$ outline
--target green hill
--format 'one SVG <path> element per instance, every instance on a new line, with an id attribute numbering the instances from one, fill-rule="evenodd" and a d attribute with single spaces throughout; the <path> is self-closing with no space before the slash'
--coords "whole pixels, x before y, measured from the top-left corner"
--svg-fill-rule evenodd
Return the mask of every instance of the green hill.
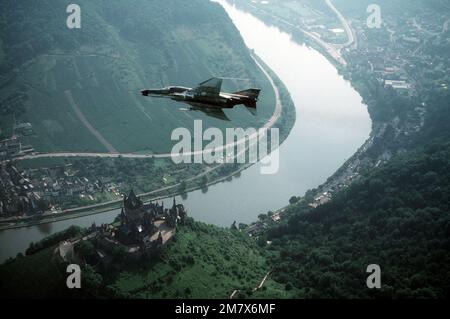
<path id="1" fill-rule="evenodd" d="M 334 175 L 324 184 L 306 194 L 298 203 L 286 208 L 285 220 L 279 225 L 271 225 L 269 231 L 261 237 L 273 241 L 267 250 L 273 270 L 273 278 L 298 298 L 448 298 L 450 293 L 449 244 L 450 148 L 448 74 L 449 58 L 448 1 L 441 0 L 423 1 L 416 0 L 378 1 L 385 26 L 368 30 L 366 22 L 368 17 L 367 7 L 374 2 L 367 0 L 332 0 L 334 4 L 350 23 L 358 41 L 356 47 L 343 53 L 349 65 L 343 71 L 367 103 L 373 123 L 372 142 L 365 145 Z M 335 13 L 324 1 L 305 0 L 298 2 L 270 2 L 269 7 L 258 4 L 250 5 L 245 0 L 238 3 L 267 22 L 295 33 L 283 21 L 296 22 L 302 14 L 306 26 L 315 28 L 319 24 L 330 28 L 335 24 L 342 27 Z M 380 81 L 391 77 L 377 71 L 394 65 L 400 70 L 392 79 L 402 78 L 413 83 L 416 91 L 406 94 L 385 88 Z M 367 289 L 366 280 L 369 275 L 366 271 L 368 264 L 380 264 L 382 289 Z M 333 198 L 315 209 L 307 205 L 327 191 Z M 338 179 L 348 173 L 355 177 L 348 187 Z M 420 46 L 405 44 L 409 36 L 419 38 Z M 341 44 L 342 40 L 333 35 L 328 40 Z M 327 42 L 326 33 L 319 30 L 323 40 Z M 383 156 L 391 154 L 392 158 L 384 161 Z M 300 198 L 293 197 L 293 203 Z M 372 161 L 373 165 L 364 166 Z"/>
<path id="2" fill-rule="evenodd" d="M 0 3 L 0 56 L 1 132 L 3 137 L 10 137 L 13 119 L 18 123 L 31 122 L 35 135 L 22 139 L 42 152 L 59 151 L 91 151 L 104 152 L 116 150 L 123 152 L 143 151 L 166 152 L 171 150 L 170 132 L 177 127 L 193 128 L 193 119 L 204 119 L 204 127 L 259 126 L 269 118 L 274 109 L 273 91 L 269 83 L 252 59 L 241 37 L 222 8 L 217 4 L 199 0 L 189 1 L 137 0 L 131 4 L 125 1 L 78 1 L 81 11 L 81 29 L 69 29 L 66 25 L 66 1 L 39 1 L 30 6 L 28 2 L 7 0 Z M 244 78 L 250 81 L 224 80 L 224 89 L 236 90 L 251 86 L 261 87 L 263 91 L 256 118 L 243 107 L 225 111 L 232 121 L 228 123 L 197 112 L 180 111 L 187 106 L 170 101 L 140 97 L 140 89 L 147 87 L 159 87 L 171 84 L 193 86 L 213 76 Z"/>
<path id="3" fill-rule="evenodd" d="M 397 157 L 385 166 L 356 181 L 346 190 L 339 192 L 332 201 L 313 209 L 302 203 L 289 207 L 290 218 L 287 222 L 270 230 L 268 236 L 274 242 L 270 248 L 275 280 L 295 289 L 297 297 L 322 298 L 365 298 L 378 297 L 401 298 L 447 298 L 450 294 L 450 256 L 449 252 L 450 224 L 449 210 L 450 186 L 450 143 L 436 142 L 426 148 Z M 382 288 L 373 290 L 367 288 L 365 282 L 367 277 L 366 268 L 370 264 L 379 264 L 382 270 Z"/>
<path id="4" fill-rule="evenodd" d="M 308 206 L 302 201 L 288 208 L 289 219 L 269 229 L 266 239 L 273 243 L 264 249 L 257 246 L 256 242 L 241 232 L 223 229 L 191 221 L 185 226 L 181 226 L 173 243 L 169 243 L 155 262 L 123 267 L 120 271 L 101 277 L 90 268 L 86 270 L 89 289 L 81 291 L 79 296 L 103 297 L 176 298 L 228 297 L 235 289 L 240 290 L 238 297 L 307 298 L 441 298 L 450 296 L 450 258 L 449 252 L 450 224 L 449 213 L 450 183 L 450 144 L 437 141 L 428 146 L 392 159 L 390 163 L 362 177 L 348 188 L 336 194 L 333 200 L 314 209 Z M 0 266 L 0 279 L 5 297 L 24 296 L 42 297 L 65 293 L 63 270 L 55 271 L 58 266 L 50 248 L 32 255 L 16 259 Z M 379 264 L 382 271 L 382 288 L 371 290 L 366 287 L 366 267 L 370 264 Z M 272 273 L 261 291 L 251 292 L 270 269 Z M 37 285 L 45 279 L 48 285 Z"/>
<path id="5" fill-rule="evenodd" d="M 261 281 L 269 269 L 262 251 L 249 237 L 237 231 L 207 225 L 189 220 L 187 224 L 178 228 L 175 239 L 166 245 L 157 257 L 142 262 L 133 261 L 121 266 L 120 271 L 111 269 L 107 272 L 97 272 L 90 266 L 83 266 L 82 277 L 82 286 L 80 291 L 67 290 L 65 283 L 66 278 L 65 265 L 53 254 L 54 246 L 45 249 L 28 256 L 16 258 L 0 266 L 0 281 L 2 288 L 2 298 L 86 297 L 143 298 L 227 298 L 237 289 L 237 296 L 250 293 Z M 269 279 L 265 283 L 265 288 L 261 293 L 280 297 L 284 297 L 283 286 Z"/>

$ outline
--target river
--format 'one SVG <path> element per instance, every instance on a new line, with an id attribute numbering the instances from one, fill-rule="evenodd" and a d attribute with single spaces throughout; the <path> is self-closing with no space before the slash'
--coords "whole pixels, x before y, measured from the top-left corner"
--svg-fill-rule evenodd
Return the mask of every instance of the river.
<path id="1" fill-rule="evenodd" d="M 321 184 L 339 168 L 364 142 L 369 136 L 371 128 L 369 115 L 360 95 L 337 71 L 335 67 L 322 55 L 317 51 L 294 42 L 288 34 L 274 27 L 269 27 L 253 16 L 220 1 L 240 32 L 246 44 L 274 71 L 287 87 L 295 104 L 297 116 L 296 122 L 289 136 L 280 147 L 280 167 L 278 173 L 273 175 L 261 175 L 259 164 L 254 165 L 241 173 L 240 177 L 211 186 L 205 194 L 200 190 L 191 192 L 185 200 L 177 196 L 177 201 L 184 204 L 190 216 L 200 221 L 227 227 L 234 221 L 248 223 L 256 220 L 259 214 L 286 206 L 291 195 L 303 195 L 305 191 Z M 25 250 L 31 242 L 35 242 L 53 233 L 65 229 L 71 225 L 90 226 L 95 220 L 96 224 L 111 222 L 118 212 L 114 211 L 32 227 L 6 230 L 0 232 L 0 262 Z M 170 206 L 172 199 L 166 199 L 164 203 Z"/>

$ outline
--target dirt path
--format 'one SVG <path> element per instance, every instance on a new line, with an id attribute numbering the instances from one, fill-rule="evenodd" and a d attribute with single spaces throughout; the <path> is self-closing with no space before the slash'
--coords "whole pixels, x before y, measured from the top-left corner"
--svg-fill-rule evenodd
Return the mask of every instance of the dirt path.
<path id="1" fill-rule="evenodd" d="M 120 157 L 125 158 L 171 158 L 173 154 L 169 153 L 141 154 L 131 153 L 119 153 L 89 122 L 85 117 L 73 99 L 70 89 L 64 92 L 71 106 L 80 120 L 86 127 L 109 152 L 110 153 L 84 152 L 62 152 L 46 153 L 30 155 L 15 158 L 15 160 L 42 158 L 69 157 L 91 157 L 114 158 Z M 277 121 L 281 117 L 283 107 L 281 102 L 280 93 L 271 76 L 258 61 L 253 55 L 252 57 L 255 62 L 269 81 L 275 93 L 275 108 L 273 114 L 263 126 L 263 128 L 268 129 L 272 128 Z M 247 137 L 245 137 L 235 142 L 220 146 L 215 149 L 217 151 L 222 151 L 234 146 L 247 143 Z M 193 151 L 183 153 L 183 156 L 194 156 L 206 152 L 210 152 L 209 148 L 204 150 Z M 258 130 L 256 133 L 248 136 L 249 140 L 257 138 Z"/>
<path id="2" fill-rule="evenodd" d="M 261 289 L 267 280 L 268 276 L 272 273 L 271 272 L 270 270 L 262 279 L 260 283 L 257 287 L 253 288 L 253 292 L 257 291 L 257 290 Z M 233 299 L 236 294 L 241 290 L 237 289 L 233 291 L 229 298 L 229 299 Z"/>
<path id="3" fill-rule="evenodd" d="M 91 124 L 86 118 L 83 113 L 75 102 L 73 98 L 72 94 L 70 90 L 67 90 L 64 92 L 68 100 L 70 105 L 79 119 L 83 124 L 107 150 L 111 153 L 118 153 L 118 151 L 99 133 Z"/>
<path id="4" fill-rule="evenodd" d="M 263 278 L 259 285 L 256 287 L 255 287 L 253 291 L 256 291 L 262 288 L 262 287 L 266 281 L 271 272 L 270 270 Z"/>

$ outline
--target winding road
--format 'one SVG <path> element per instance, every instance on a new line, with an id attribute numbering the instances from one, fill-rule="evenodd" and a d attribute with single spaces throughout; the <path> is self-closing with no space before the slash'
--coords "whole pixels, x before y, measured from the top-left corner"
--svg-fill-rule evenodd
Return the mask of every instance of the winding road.
<path id="1" fill-rule="evenodd" d="M 303 29 L 298 25 L 292 23 L 268 11 L 254 5 L 248 3 L 248 6 L 253 8 L 256 11 L 262 12 L 266 15 L 270 16 L 275 19 L 290 27 L 297 29 L 305 35 L 311 39 L 324 49 L 333 59 L 343 66 L 347 66 L 347 63 L 340 52 L 342 48 L 344 48 L 356 43 L 356 39 L 350 25 L 345 18 L 340 12 L 333 4 L 330 0 L 325 0 L 325 2 L 330 8 L 337 16 L 341 22 L 347 35 L 348 39 L 346 43 L 338 45 L 332 44 L 325 41 L 321 39 L 321 37 L 313 33 Z"/>
<path id="2" fill-rule="evenodd" d="M 124 158 L 173 158 L 177 156 L 170 153 L 150 154 L 120 153 L 115 150 L 95 129 L 87 120 L 81 122 L 88 127 L 89 131 L 107 147 L 112 153 L 78 152 L 69 152 L 47 153 L 22 156 L 14 159 L 18 160 L 44 158 L 71 157 L 77 157 Z M 48 222 L 47 218 L 66 219 L 74 218 L 78 214 L 94 214 L 97 212 L 92 212 L 93 209 L 100 209 L 119 202 L 122 200 L 113 200 L 111 201 L 65 210 L 56 216 L 47 215 L 42 222 Z M 268 121 L 264 124 L 262 128 L 269 129 L 275 124 L 280 117 L 282 112 L 282 105 L 278 88 L 270 75 L 252 54 L 252 57 L 257 65 L 262 71 L 269 81 L 275 93 L 275 108 L 274 112 Z M 22 219 L 18 220 L 12 219 L 1 220 L 2 224 L 0 229 L 17 228 L 27 226 L 27 219 Z M 233 143 L 229 143 L 215 148 L 214 152 L 226 150 L 229 146 L 231 148 L 235 145 L 245 144 L 247 140 L 245 136 Z M 157 189 L 147 193 L 139 194 L 139 196 L 147 196 L 178 187 L 181 183 L 177 183 L 172 185 Z M 201 177 L 220 167 L 220 163 L 216 166 L 205 170 L 199 174 L 186 179 L 185 181 L 190 181 Z M 211 148 L 198 151 L 184 152 L 182 156 L 191 156 L 211 152 Z M 69 91 L 65 91 L 66 96 L 75 112 L 78 108 Z M 258 130 L 256 132 L 248 136 L 249 141 L 258 138 Z M 85 119 L 80 110 L 81 114 L 77 113 L 77 115 L 81 120 Z M 236 157 L 246 150 L 244 149 L 234 156 Z"/>
<path id="3" fill-rule="evenodd" d="M 174 156 L 172 153 L 147 153 L 143 154 L 129 153 L 120 153 L 109 143 L 104 139 L 101 135 L 85 118 L 83 114 L 79 110 L 70 93 L 70 91 L 66 91 L 65 93 L 72 107 L 83 123 L 89 130 L 109 151 L 109 153 L 85 152 L 62 152 L 46 153 L 27 155 L 15 158 L 15 160 L 45 158 L 68 157 L 89 157 L 116 158 L 120 157 L 125 158 L 170 158 Z M 347 34 L 348 40 L 338 48 L 334 45 L 328 43 L 324 41 L 317 36 L 305 30 L 300 29 L 303 33 L 311 38 L 320 45 L 337 61 L 344 66 L 347 64 L 340 53 L 340 49 L 348 46 L 354 43 L 355 39 L 351 27 L 345 18 L 337 9 L 330 0 L 325 0 L 326 3 L 338 17 L 342 24 Z M 276 104 L 274 112 L 270 119 L 266 122 L 262 128 L 269 129 L 274 125 L 281 115 L 282 111 L 282 106 L 279 91 L 273 80 L 269 74 L 257 60 L 254 56 L 251 57 L 262 71 L 271 84 L 275 92 Z M 215 148 L 215 151 L 221 151 L 234 146 L 246 143 L 246 136 L 235 142 L 226 144 L 222 146 Z M 193 156 L 212 151 L 209 149 L 195 151 L 184 152 L 182 156 Z M 278 17 L 275 18 L 293 27 L 299 28 L 289 22 Z M 258 133 L 248 136 L 249 140 L 254 139 L 258 137 Z"/>
<path id="4" fill-rule="evenodd" d="M 347 36 L 348 39 L 346 43 L 342 45 L 342 47 L 346 47 L 351 45 L 355 42 L 355 38 L 352 30 L 349 24 L 343 15 L 337 9 L 333 4 L 331 0 L 325 0 L 326 3 L 337 16 L 341 22 L 346 32 Z"/>
<path id="5" fill-rule="evenodd" d="M 86 120 L 82 114 L 77 113 L 77 116 L 81 119 L 83 123 L 96 138 L 101 141 L 110 152 L 108 153 L 86 152 L 62 152 L 46 153 L 27 155 L 15 158 L 15 160 L 33 159 L 42 158 L 73 157 L 89 157 L 112 158 L 116 158 L 120 157 L 125 158 L 170 158 L 178 156 L 193 156 L 212 151 L 209 149 L 186 152 L 182 154 L 178 155 L 170 153 L 147 153 L 143 154 L 129 153 L 121 153 L 115 150 L 113 146 L 107 142 L 95 128 Z M 262 128 L 269 129 L 274 126 L 274 125 L 280 117 L 282 112 L 282 105 L 278 88 L 269 74 L 254 56 L 252 55 L 253 60 L 262 71 L 269 81 L 275 93 L 275 109 L 272 115 Z M 234 142 L 223 145 L 214 149 L 216 151 L 222 151 L 241 144 L 245 144 L 247 139 L 252 140 L 258 138 L 258 131 L 255 132 L 247 137 L 246 136 Z M 73 109 L 77 111 L 78 108 L 71 95 L 69 90 L 65 92 L 65 93 Z"/>

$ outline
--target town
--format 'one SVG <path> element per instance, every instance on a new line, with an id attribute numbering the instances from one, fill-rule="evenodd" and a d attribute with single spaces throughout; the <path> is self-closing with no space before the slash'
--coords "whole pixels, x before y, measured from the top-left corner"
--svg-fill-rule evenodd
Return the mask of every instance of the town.
<path id="1" fill-rule="evenodd" d="M 25 164 L 20 161 L 11 161 L 0 163 L 0 221 L 7 227 L 23 220 L 53 217 L 66 213 L 82 210 L 86 207 L 94 207 L 114 203 L 116 208 L 128 190 L 132 188 L 142 194 L 147 193 L 156 196 L 163 195 L 167 196 L 176 193 L 183 193 L 186 187 L 190 186 L 203 185 L 208 181 L 205 175 L 201 179 L 183 182 L 186 175 L 191 173 L 201 174 L 203 170 L 199 165 L 178 164 L 175 169 L 168 169 L 174 165 L 170 160 L 140 159 L 115 159 L 81 158 L 70 161 L 64 160 L 52 161 L 46 160 L 44 165 Z"/>
<path id="2" fill-rule="evenodd" d="M 118 198 L 120 195 L 115 184 L 111 183 L 111 178 L 101 178 L 92 180 L 84 176 L 77 176 L 76 171 L 71 164 L 54 166 L 46 168 L 20 170 L 12 163 L 0 165 L 0 218 L 6 218 L 26 216 L 31 216 L 39 214 L 50 214 L 61 210 L 60 203 L 66 202 L 66 206 L 87 203 L 95 203 L 97 194 L 104 192 L 108 192 Z"/>
<path id="3" fill-rule="evenodd" d="M 436 96 L 448 91 L 450 83 L 448 77 L 449 71 L 448 54 L 442 55 L 449 42 L 450 20 L 444 12 L 437 14 L 431 7 L 417 12 L 415 16 L 397 14 L 395 4 L 390 8 L 381 7 L 381 22 L 375 27 L 369 26 L 370 10 L 362 5 L 358 6 L 359 10 L 341 4 L 338 11 L 332 1 L 254 1 L 233 0 L 236 6 L 250 12 L 269 24 L 274 25 L 291 34 L 295 40 L 309 45 L 325 54 L 345 78 L 349 80 L 358 91 L 367 106 L 373 122 L 373 129 L 370 137 L 350 159 L 332 176 L 313 192 L 309 191 L 305 198 L 311 207 L 317 207 L 332 199 L 333 194 L 346 187 L 363 173 L 388 162 L 399 150 L 408 148 L 413 135 L 419 132 L 424 125 L 427 109 L 432 107 Z"/>

